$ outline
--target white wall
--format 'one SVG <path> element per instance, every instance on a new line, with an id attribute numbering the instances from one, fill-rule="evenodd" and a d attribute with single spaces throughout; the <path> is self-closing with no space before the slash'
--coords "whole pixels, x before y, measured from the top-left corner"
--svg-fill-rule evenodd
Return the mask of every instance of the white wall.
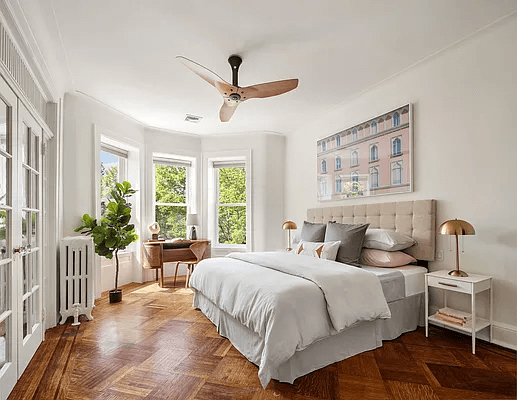
<path id="1" fill-rule="evenodd" d="M 252 166 L 252 186 L 251 190 L 252 196 L 252 228 L 253 232 L 252 251 L 265 251 L 281 249 L 285 247 L 284 232 L 281 228 L 283 221 L 283 200 L 284 182 L 283 178 L 285 138 L 279 135 L 263 133 L 221 135 L 202 137 L 202 151 L 212 154 L 218 152 L 233 150 L 251 150 Z M 205 206 L 202 218 L 206 221 L 207 210 Z M 206 225 L 201 232 L 206 235 Z M 207 187 L 206 176 L 203 188 Z M 204 204 L 208 204 L 205 199 Z"/>
<path id="2" fill-rule="evenodd" d="M 63 236 L 75 235 L 74 230 L 80 223 L 81 216 L 85 213 L 94 214 L 96 198 L 94 192 L 95 177 L 98 172 L 99 165 L 95 165 L 94 136 L 94 124 L 110 131 L 116 140 L 127 143 L 136 148 L 143 149 L 144 128 L 132 120 L 82 95 L 66 93 L 64 102 L 63 167 L 63 184 L 64 188 L 63 211 Z"/>
<path id="3" fill-rule="evenodd" d="M 476 235 L 464 238 L 464 253 L 460 262 L 464 271 L 494 276 L 494 338 L 499 342 L 517 346 L 517 314 L 515 308 L 517 300 L 517 131 L 514 113 L 517 109 L 517 87 L 515 75 L 517 68 L 517 18 L 513 16 L 475 35 L 463 42 L 340 105 L 308 126 L 301 127 L 287 136 L 285 217 L 300 223 L 305 219 L 307 208 L 333 205 L 397 201 L 434 198 L 438 200 L 437 223 L 456 217 L 469 221 L 476 228 Z M 349 127 L 408 102 L 414 104 L 414 193 L 318 204 L 316 196 L 316 140 Z M 436 248 L 444 250 L 445 261 L 431 263 L 430 270 L 451 269 L 454 265 L 454 252 L 449 251 L 449 237 L 439 235 Z M 468 296 L 457 295 L 452 306 L 469 309 Z M 486 315 L 485 296 L 479 295 L 478 302 L 482 314 Z"/>

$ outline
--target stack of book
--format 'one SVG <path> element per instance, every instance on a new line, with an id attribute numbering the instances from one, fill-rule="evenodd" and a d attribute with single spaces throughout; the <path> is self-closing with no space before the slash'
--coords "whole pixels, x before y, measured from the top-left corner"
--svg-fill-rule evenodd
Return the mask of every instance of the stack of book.
<path id="1" fill-rule="evenodd" d="M 440 308 L 436 314 L 436 319 L 449 323 L 453 325 L 461 327 L 465 327 L 471 320 L 471 314 L 466 313 L 449 308 Z"/>

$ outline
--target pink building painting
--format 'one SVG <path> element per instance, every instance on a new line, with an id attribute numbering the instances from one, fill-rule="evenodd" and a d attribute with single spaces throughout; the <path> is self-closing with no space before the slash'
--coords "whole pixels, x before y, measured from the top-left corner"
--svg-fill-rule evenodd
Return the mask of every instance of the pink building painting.
<path id="1" fill-rule="evenodd" d="M 412 191 L 412 176 L 411 172 L 412 162 L 412 142 L 411 105 L 408 104 L 363 123 L 321 139 L 317 143 L 318 181 L 318 201 L 325 201 Z"/>

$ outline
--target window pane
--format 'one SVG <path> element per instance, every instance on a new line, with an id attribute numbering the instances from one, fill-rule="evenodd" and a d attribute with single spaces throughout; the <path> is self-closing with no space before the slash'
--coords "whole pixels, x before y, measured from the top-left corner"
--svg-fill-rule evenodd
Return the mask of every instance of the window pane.
<path id="1" fill-rule="evenodd" d="M 8 234 L 8 212 L 4 210 L 0 210 L 0 260 L 4 259 L 9 257 L 8 246 L 7 248 L 8 242 L 7 244 Z"/>
<path id="2" fill-rule="evenodd" d="M 246 244 L 246 206 L 218 206 L 218 220 L 219 242 L 221 244 Z"/>
<path id="3" fill-rule="evenodd" d="M 29 233 L 31 228 L 30 223 L 31 225 L 30 218 L 30 212 L 22 212 L 22 246 L 25 246 L 29 244 Z"/>
<path id="4" fill-rule="evenodd" d="M 7 127 L 8 107 L 4 102 L 0 100 L 0 149 L 9 153 L 10 153 L 10 147 L 8 142 L 9 138 L 7 134 Z"/>
<path id="5" fill-rule="evenodd" d="M 246 203 L 246 172 L 245 168 L 234 167 L 230 168 L 219 168 L 219 203 L 225 204 L 242 203 Z"/>
<path id="6" fill-rule="evenodd" d="M 31 208 L 35 208 L 37 209 L 39 208 L 38 195 L 38 184 L 39 176 L 33 173 L 30 173 L 31 177 L 31 195 L 30 204 Z"/>
<path id="7" fill-rule="evenodd" d="M 21 133 L 21 153 L 22 157 L 21 161 L 24 163 L 28 164 L 29 158 L 29 148 L 28 148 L 30 140 L 30 128 L 28 127 L 24 124 L 23 129 Z"/>
<path id="8" fill-rule="evenodd" d="M 186 222 L 187 206 L 165 206 L 157 205 L 155 209 L 156 222 L 160 225 L 160 230 L 159 235 L 163 235 L 169 238 L 186 238 Z"/>
<path id="9" fill-rule="evenodd" d="M 187 194 L 186 167 L 180 167 L 165 165 L 155 164 L 155 201 L 159 203 L 175 203 L 186 204 L 187 200 Z"/>
<path id="10" fill-rule="evenodd" d="M 100 168 L 101 178 L 100 180 L 101 184 L 100 190 L 101 198 L 101 203 L 105 203 L 107 198 L 109 197 L 110 189 L 113 187 L 114 183 L 118 181 L 119 174 L 119 170 L 118 166 L 119 164 L 118 157 L 106 152 L 101 151 L 100 158 L 101 164 Z M 104 210 L 106 208 L 101 206 L 101 210 Z"/>
<path id="11" fill-rule="evenodd" d="M 7 334 L 9 329 L 9 325 L 12 320 L 12 315 L 6 319 L 0 322 L 0 370 L 6 362 L 12 360 L 7 360 L 7 350 L 9 345 L 8 342 L 8 338 Z"/>
<path id="12" fill-rule="evenodd" d="M 10 282 L 10 271 L 11 265 L 9 262 L 8 264 L 0 265 L 0 316 L 4 312 L 9 309 L 9 305 L 8 300 L 9 300 L 8 293 Z"/>
<path id="13" fill-rule="evenodd" d="M 8 204 L 8 187 L 7 187 L 9 180 L 10 175 L 8 169 L 10 162 L 4 156 L 0 155 L 0 205 L 4 205 Z"/>
<path id="14" fill-rule="evenodd" d="M 30 303 L 29 305 L 30 298 L 27 298 L 23 303 L 23 338 L 25 339 L 27 335 L 31 333 L 28 328 L 29 328 L 29 313 L 30 313 L 29 309 Z"/>

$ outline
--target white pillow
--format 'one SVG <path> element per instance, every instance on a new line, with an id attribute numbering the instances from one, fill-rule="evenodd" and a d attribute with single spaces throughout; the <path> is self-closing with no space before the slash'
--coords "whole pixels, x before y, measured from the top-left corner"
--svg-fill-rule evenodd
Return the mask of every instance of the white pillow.
<path id="1" fill-rule="evenodd" d="M 324 259 L 335 261 L 339 248 L 341 241 L 325 242 L 310 242 L 301 240 L 294 252 L 296 254 L 312 256 L 312 257 Z"/>
<path id="2" fill-rule="evenodd" d="M 387 251 L 400 251 L 413 246 L 416 242 L 413 238 L 398 232 L 385 229 L 368 228 L 366 232 L 364 239 L 363 247 Z"/>

